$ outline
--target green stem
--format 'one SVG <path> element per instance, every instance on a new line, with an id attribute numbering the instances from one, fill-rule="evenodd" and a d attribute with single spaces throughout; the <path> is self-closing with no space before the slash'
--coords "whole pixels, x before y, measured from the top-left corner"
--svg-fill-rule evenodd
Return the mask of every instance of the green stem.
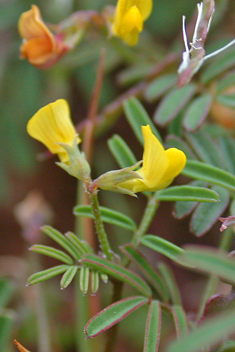
<path id="1" fill-rule="evenodd" d="M 76 338 L 77 352 L 92 352 L 101 350 L 99 339 L 93 340 L 85 340 L 84 332 L 84 328 L 87 322 L 91 317 L 92 313 L 92 309 L 98 311 L 97 306 L 99 306 L 99 296 L 92 308 L 91 297 L 87 295 L 83 296 L 80 289 L 79 280 L 79 275 L 76 275 L 76 282 L 75 291 L 76 297 L 76 332 L 77 340 Z M 99 99 L 102 87 L 103 77 L 103 68 L 105 56 L 105 53 L 102 49 L 98 70 L 94 89 L 88 115 L 88 123 L 85 128 L 83 142 L 83 152 L 85 153 L 87 161 L 91 164 L 92 160 L 92 154 L 94 138 L 93 139 L 94 123 L 97 113 Z M 94 248 L 95 237 L 93 235 L 93 225 L 91 229 L 90 219 L 80 219 L 79 217 L 75 217 L 75 232 L 77 236 L 84 239 Z M 84 191 L 84 186 L 82 182 L 78 182 L 77 189 L 77 204 L 87 204 L 87 195 Z M 88 184 L 85 184 L 86 188 L 88 188 Z"/>
<path id="2" fill-rule="evenodd" d="M 101 218 L 101 214 L 98 200 L 97 191 L 93 192 L 95 193 L 89 193 L 89 196 L 92 208 L 93 214 L 95 218 L 95 224 L 96 230 L 101 248 L 103 252 L 107 259 L 111 261 L 113 258 L 113 253 L 110 246 L 105 229 Z"/>
<path id="3" fill-rule="evenodd" d="M 141 239 L 146 233 L 153 219 L 158 208 L 160 203 L 155 199 L 154 195 L 150 198 L 149 199 L 143 215 L 142 219 L 138 228 L 135 233 L 131 243 L 134 247 L 138 247 L 139 244 Z"/>
<path id="4" fill-rule="evenodd" d="M 138 247 L 139 243 L 141 239 L 148 229 L 159 205 L 159 203 L 156 199 L 155 200 L 154 195 L 150 198 L 149 198 L 143 215 L 142 219 L 138 228 L 134 234 L 132 242 L 131 242 L 134 247 Z M 109 331 L 108 332 L 108 336 L 106 346 L 104 352 L 111 352 L 113 349 L 117 334 L 118 325 L 116 325 Z M 121 299 L 123 287 L 123 282 L 114 282 L 113 291 L 112 303 L 119 301 Z M 129 259 L 125 258 L 122 263 L 123 267 L 128 267 L 130 263 Z"/>
<path id="5" fill-rule="evenodd" d="M 84 296 L 80 290 L 79 275 L 76 275 L 75 280 L 75 308 L 76 312 L 75 331 L 74 330 L 76 340 L 77 352 L 93 352 L 93 347 L 90 340 L 85 341 L 84 327 L 89 319 L 89 314 L 90 308 L 89 310 L 90 301 L 88 296 Z M 86 233 L 85 222 L 78 217 L 75 217 L 75 232 L 77 236 L 83 239 L 86 239 Z M 84 204 L 84 189 L 82 183 L 78 181 L 77 186 L 77 200 L 76 204 Z"/>
<path id="6" fill-rule="evenodd" d="M 209 278 L 200 304 L 198 313 L 197 318 L 198 321 L 202 316 L 207 300 L 215 293 L 219 280 L 218 276 L 211 275 Z M 234 236 L 233 232 L 234 231 L 230 228 L 223 232 L 219 246 L 219 248 L 228 251 L 229 249 Z"/>
<path id="7" fill-rule="evenodd" d="M 159 205 L 159 203 L 156 199 L 155 200 L 154 195 L 152 197 L 148 199 L 148 202 L 145 209 L 142 219 L 138 228 L 134 234 L 132 242 L 131 242 L 134 247 L 138 247 L 139 243 L 141 239 L 148 229 L 152 221 L 157 209 Z M 118 325 L 116 325 L 109 331 L 108 332 L 108 336 L 106 346 L 104 352 L 110 352 L 113 350 L 116 337 L 117 333 Z M 113 303 L 120 300 L 122 295 L 123 286 L 123 282 L 114 282 L 113 291 L 112 303 Z M 129 259 L 125 258 L 122 263 L 124 267 L 128 267 L 130 263 Z"/>

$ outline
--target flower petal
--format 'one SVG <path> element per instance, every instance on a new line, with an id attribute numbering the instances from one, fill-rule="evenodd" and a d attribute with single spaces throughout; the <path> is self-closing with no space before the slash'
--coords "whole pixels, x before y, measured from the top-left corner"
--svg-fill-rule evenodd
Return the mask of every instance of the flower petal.
<path id="1" fill-rule="evenodd" d="M 152 0 L 119 0 L 117 6 L 116 11 L 121 18 L 134 6 L 136 6 L 139 10 L 144 20 L 146 20 L 149 16 L 152 10 Z"/>
<path id="2" fill-rule="evenodd" d="M 163 177 L 166 181 L 167 180 L 174 178 L 182 171 L 185 166 L 186 162 L 186 156 L 184 152 L 176 148 L 170 148 L 165 151 L 166 154 L 169 162 L 169 165 Z"/>
<path id="3" fill-rule="evenodd" d="M 54 154 L 58 154 L 62 162 L 68 162 L 68 155 L 62 147 L 57 143 L 65 143 L 71 145 L 77 134 L 75 128 L 72 123 L 70 117 L 70 113 L 68 104 L 66 100 L 60 99 L 53 103 L 47 105 L 39 110 L 30 120 L 27 125 L 27 131 L 31 137 L 35 138 L 41 142 Z"/>
<path id="4" fill-rule="evenodd" d="M 143 21 L 148 18 L 152 10 L 152 0 L 119 0 L 117 5 L 113 22 L 112 31 L 113 29 L 114 34 L 122 38 L 127 44 L 131 45 L 135 45 L 138 41 L 139 32 L 143 30 Z"/>
<path id="5" fill-rule="evenodd" d="M 165 173 L 162 178 L 162 180 L 154 190 L 155 191 L 168 187 L 177 175 L 182 171 L 185 166 L 186 162 L 186 155 L 180 150 L 176 148 L 171 148 L 167 150 L 166 149 L 165 153 L 167 156 L 169 163 L 169 165 L 165 172 Z"/>
<path id="6" fill-rule="evenodd" d="M 51 57 L 52 45 L 51 41 L 46 37 L 47 38 L 35 38 L 23 43 L 20 49 L 21 51 L 21 56 L 22 58 L 26 58 L 31 62 L 34 64 L 40 64 L 45 62 Z"/>
<path id="7" fill-rule="evenodd" d="M 143 167 L 137 172 L 143 177 L 144 181 L 149 188 L 155 187 L 161 180 L 167 169 L 169 165 L 169 161 L 164 148 L 155 135 L 153 134 L 149 125 L 145 126 L 142 126 L 142 131 L 144 139 Z"/>
<path id="8" fill-rule="evenodd" d="M 138 41 L 139 35 L 139 31 L 140 33 L 143 29 L 143 18 L 139 10 L 136 6 L 132 6 L 134 7 L 130 8 L 123 18 L 120 24 L 118 31 L 120 33 L 116 33 L 129 45 L 136 45 Z"/>
<path id="9" fill-rule="evenodd" d="M 35 38 L 44 37 L 50 37 L 52 41 L 52 34 L 47 27 L 43 21 L 41 17 L 40 11 L 38 7 L 36 5 L 32 5 L 32 9 L 28 11 L 23 13 L 20 18 L 18 23 L 19 31 L 20 34 L 23 39 L 28 40 Z"/>

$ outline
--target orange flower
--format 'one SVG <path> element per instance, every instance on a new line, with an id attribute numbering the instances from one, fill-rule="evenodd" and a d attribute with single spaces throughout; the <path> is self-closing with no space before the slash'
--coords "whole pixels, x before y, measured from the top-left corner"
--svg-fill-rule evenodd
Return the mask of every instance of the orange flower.
<path id="1" fill-rule="evenodd" d="M 39 8 L 33 4 L 31 10 L 23 13 L 20 17 L 18 25 L 20 34 L 23 39 L 23 42 L 20 48 L 21 54 L 21 58 L 26 58 L 31 64 L 40 68 L 47 68 L 51 66 L 57 62 L 64 53 L 70 49 L 69 46 L 64 44 L 59 35 L 54 35 L 45 24 L 42 19 Z"/>

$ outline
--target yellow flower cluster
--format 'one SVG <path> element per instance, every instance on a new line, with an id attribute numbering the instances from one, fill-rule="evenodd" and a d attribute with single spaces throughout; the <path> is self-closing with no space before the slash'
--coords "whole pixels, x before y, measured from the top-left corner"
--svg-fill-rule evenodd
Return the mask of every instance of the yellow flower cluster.
<path id="1" fill-rule="evenodd" d="M 129 179 L 128 181 L 120 182 L 118 187 L 134 193 L 145 191 L 156 191 L 167 187 L 182 170 L 186 163 L 186 156 L 180 149 L 172 148 L 166 150 L 152 132 L 150 126 L 142 126 L 142 130 L 144 141 L 143 163 L 141 168 L 136 171 L 138 178 Z M 27 128 L 28 133 L 34 138 L 40 141 L 53 153 L 58 155 L 62 163 L 69 164 L 69 157 L 67 152 L 60 143 L 66 144 L 72 146 L 76 136 L 76 131 L 71 121 L 68 104 L 65 100 L 61 99 L 48 105 L 39 110 L 31 119 L 28 123 Z"/>

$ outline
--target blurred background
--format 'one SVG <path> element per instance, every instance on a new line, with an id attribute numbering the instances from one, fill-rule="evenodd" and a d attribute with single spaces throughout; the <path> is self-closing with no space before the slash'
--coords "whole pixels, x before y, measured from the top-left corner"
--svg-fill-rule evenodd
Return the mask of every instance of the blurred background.
<path id="1" fill-rule="evenodd" d="M 49 216 L 47 220 L 63 233 L 74 229 L 74 218 L 72 211 L 76 201 L 76 181 L 55 165 L 56 157 L 47 157 L 44 146 L 30 138 L 25 131 L 27 122 L 39 108 L 60 98 L 67 99 L 70 105 L 72 117 L 75 124 L 79 124 L 86 118 L 96 76 L 96 72 L 102 47 L 106 49 L 104 82 L 99 107 L 100 113 L 120 95 L 144 79 L 148 72 L 173 51 L 178 55 L 171 68 L 175 72 L 181 61 L 182 43 L 182 33 L 181 29 L 182 15 L 186 15 L 188 22 L 195 17 L 197 0 L 153 0 L 153 11 L 146 23 L 144 32 L 140 36 L 140 43 L 134 48 L 128 47 L 119 40 L 109 41 L 94 29 L 89 31 L 79 45 L 64 56 L 58 64 L 48 70 L 39 70 L 20 58 L 19 48 L 22 42 L 17 29 L 17 23 L 21 13 L 29 10 L 33 2 L 26 0 L 0 0 L 0 133 L 1 137 L 0 160 L 0 226 L 1 230 L 0 245 L 0 275 L 10 279 L 9 292 L 3 303 L 7 305 L 10 316 L 14 317 L 13 337 L 23 341 L 26 347 L 33 352 L 38 351 L 35 345 L 36 335 L 34 298 L 39 296 L 38 289 L 25 287 L 27 277 L 34 272 L 34 258 L 38 255 L 27 252 L 32 243 L 50 242 L 36 232 L 25 233 L 17 218 L 17 205 L 27 197 L 31 208 L 40 204 Z M 57 278 L 45 283 L 51 319 L 52 332 L 55 337 L 55 351 L 73 351 L 74 339 L 71 327 L 73 286 L 61 293 Z M 115 133 L 119 134 L 127 141 L 139 160 L 142 154 L 142 150 L 121 111 L 111 116 L 107 126 L 97 133 L 93 161 L 93 178 L 106 171 L 118 168 L 107 147 L 107 139 Z M 163 203 L 150 230 L 180 246 L 185 242 L 217 244 L 218 240 L 218 223 L 204 239 L 195 238 L 188 230 L 188 219 L 181 221 L 172 218 L 173 205 Z M 94 9 L 101 11 L 107 5 L 115 5 L 117 1 L 99 0 L 43 0 L 34 2 L 40 9 L 45 22 L 58 23 L 76 11 Z M 234 1 L 216 0 L 216 12 L 208 40 L 208 45 L 222 39 L 226 42 L 235 35 L 235 5 Z M 144 197 L 140 194 L 138 199 L 102 191 L 99 196 L 101 204 L 123 212 L 138 220 L 145 203 Z M 136 320 L 134 316 L 121 325 L 123 333 L 116 351 L 141 351 L 144 325 L 139 316 Z M 202 282 L 190 273 L 174 267 L 178 282 L 181 286 L 185 305 L 190 310 L 195 310 Z M 114 249 L 118 251 L 118 246 L 127 241 L 131 234 L 124 231 L 117 233 L 114 227 L 108 229 L 112 239 Z M 151 117 L 159 102 L 143 102 Z M 134 342 L 130 325 L 131 319 L 135 319 L 139 335 L 135 330 Z M 47 268 L 51 261 L 40 257 L 41 268 Z M 177 182 L 184 183 L 186 179 L 182 178 Z M 13 347 L 9 344 L 9 351 L 14 351 Z M 109 283 L 104 289 L 110 291 Z M 165 130 L 160 128 L 164 137 Z M 7 283 L 2 279 L 3 286 Z"/>

